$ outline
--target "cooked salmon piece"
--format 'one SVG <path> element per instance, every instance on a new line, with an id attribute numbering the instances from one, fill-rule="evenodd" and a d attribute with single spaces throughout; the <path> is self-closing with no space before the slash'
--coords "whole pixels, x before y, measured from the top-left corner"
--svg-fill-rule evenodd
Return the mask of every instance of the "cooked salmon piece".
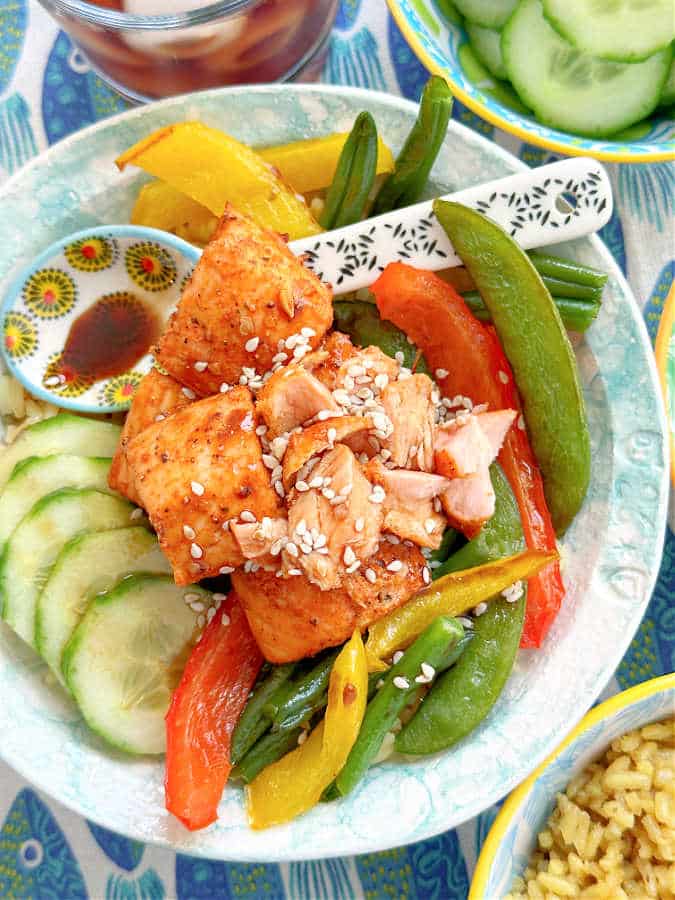
<path id="1" fill-rule="evenodd" d="M 260 564 L 273 566 L 276 571 L 278 567 L 280 554 L 288 536 L 288 521 L 285 517 L 281 518 L 271 518 L 267 516 L 263 516 L 260 522 L 230 522 L 230 530 L 238 544 L 244 559 L 256 559 Z"/>
<path id="2" fill-rule="evenodd" d="M 392 427 L 389 436 L 381 440 L 382 448 L 390 452 L 390 459 L 397 467 L 415 469 L 428 472 L 433 471 L 433 438 L 435 414 L 432 399 L 433 383 L 429 377 L 423 374 L 417 374 L 390 384 L 382 391 L 381 402 L 385 413 Z"/>
<path id="3" fill-rule="evenodd" d="M 280 236 L 261 227 L 231 207 L 227 207 L 212 239 L 207 245 L 155 350 L 156 357 L 171 375 L 202 397 L 217 393 L 223 383 L 238 384 L 245 366 L 261 376 L 272 368 L 274 359 L 283 352 L 289 361 L 318 346 L 332 321 L 331 291 L 291 253 Z"/>
<path id="4" fill-rule="evenodd" d="M 258 395 L 257 409 L 267 425 L 269 439 L 291 431 L 307 422 L 323 410 L 339 416 L 340 410 L 331 393 L 324 385 L 301 365 L 295 365 L 282 367 L 270 377 Z"/>
<path id="5" fill-rule="evenodd" d="M 357 621 L 359 628 L 363 629 L 406 602 L 431 579 L 424 556 L 418 548 L 402 542 L 395 544 L 384 538 L 379 544 L 376 550 L 355 573 L 345 576 L 344 587 L 359 610 Z"/>
<path id="6" fill-rule="evenodd" d="M 192 402 L 193 398 L 191 392 L 186 393 L 182 385 L 170 376 L 159 372 L 155 367 L 143 377 L 137 388 L 125 420 L 119 444 L 112 461 L 108 478 L 109 486 L 125 496 L 133 502 L 139 503 L 127 461 L 126 452 L 129 441 L 146 428 Z"/>
<path id="7" fill-rule="evenodd" d="M 301 569 L 313 583 L 325 591 L 339 586 L 343 574 L 371 555 L 377 547 L 383 515 L 381 500 L 375 500 L 382 491 L 374 488 L 365 476 L 354 454 L 343 444 L 339 444 L 326 453 L 312 472 L 312 480 L 322 478 L 322 486 L 301 491 L 295 488 L 290 495 L 289 518 L 289 541 L 284 551 L 286 570 Z"/>
<path id="8" fill-rule="evenodd" d="M 356 355 L 357 351 L 348 335 L 334 330 L 325 339 L 318 350 L 306 356 L 302 361 L 304 367 L 309 371 L 331 391 L 338 387 L 338 376 L 345 361 Z"/>
<path id="9" fill-rule="evenodd" d="M 366 466 L 365 473 L 372 483 L 380 485 L 386 493 L 383 505 L 384 515 L 382 530 L 411 541 L 420 546 L 437 549 L 440 545 L 446 525 L 446 517 L 435 508 L 434 499 L 448 489 L 450 482 L 447 478 L 431 473 L 401 469 L 388 469 L 377 460 L 373 460 Z"/>
<path id="10" fill-rule="evenodd" d="M 455 420 L 436 427 L 434 435 L 434 453 L 435 471 L 450 478 L 465 477 L 487 468 L 498 454 L 507 433 L 517 415 L 515 410 L 505 409 L 498 411 L 464 415 Z"/>
<path id="11" fill-rule="evenodd" d="M 363 630 L 374 621 L 404 603 L 426 582 L 424 576 L 425 560 L 417 548 L 391 544 L 384 540 L 365 564 L 356 572 L 345 576 L 344 588 L 322 590 L 302 574 L 283 578 L 263 569 L 248 573 L 238 568 L 232 575 L 233 586 L 243 605 L 250 627 L 263 654 L 269 662 L 280 664 L 312 656 L 326 648 L 339 645 L 348 639 L 356 628 Z"/>
<path id="12" fill-rule="evenodd" d="M 460 478 L 452 479 L 447 490 L 441 496 L 441 502 L 448 521 L 451 526 L 459 530 L 469 539 L 476 537 L 482 527 L 492 516 L 495 510 L 495 494 L 489 474 L 489 470 L 485 468 L 475 474 Z"/>
<path id="13" fill-rule="evenodd" d="M 283 460 L 283 482 L 287 490 L 291 487 L 296 475 L 309 461 L 337 443 L 345 442 L 356 434 L 367 432 L 373 426 L 369 417 L 349 416 L 337 416 L 314 424 L 291 434 Z"/>
<path id="14" fill-rule="evenodd" d="M 245 562 L 239 544 L 230 530 L 230 520 L 284 517 L 284 513 L 264 465 L 251 394 L 247 388 L 241 387 L 191 404 L 144 430 L 128 443 L 127 456 L 141 504 L 146 510 L 165 554 L 171 563 L 176 584 L 188 584 L 218 574 L 225 569 Z"/>
<path id="15" fill-rule="evenodd" d="M 341 644 L 352 634 L 357 622 L 357 609 L 346 591 L 341 588 L 324 591 L 301 574 L 278 579 L 274 573 L 260 569 L 254 572 L 245 572 L 238 568 L 232 575 L 233 587 L 240 599 L 258 646 L 267 660 L 278 664 L 297 660 L 313 655 L 326 648 Z"/>

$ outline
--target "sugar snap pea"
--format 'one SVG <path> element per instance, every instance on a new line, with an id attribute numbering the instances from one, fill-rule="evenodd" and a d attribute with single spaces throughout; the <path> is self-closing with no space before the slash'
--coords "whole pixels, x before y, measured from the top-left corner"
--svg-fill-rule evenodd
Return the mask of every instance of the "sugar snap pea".
<path id="1" fill-rule="evenodd" d="M 320 218 L 320 224 L 325 229 L 333 229 L 343 227 L 359 221 L 363 218 L 376 175 L 378 149 L 377 128 L 369 112 L 361 112 L 357 117 L 349 136 L 342 149 L 333 179 L 326 196 L 324 208 Z"/>
<path id="2" fill-rule="evenodd" d="M 430 624 L 406 651 L 398 662 L 383 675 L 383 683 L 368 704 L 358 737 L 350 752 L 344 767 L 338 775 L 335 782 L 340 794 L 344 796 L 352 790 L 361 779 L 377 754 L 387 733 L 403 708 L 412 700 L 420 685 L 415 679 L 423 674 L 422 664 L 430 665 L 434 671 L 450 649 L 463 635 L 463 628 L 455 618 L 440 616 Z"/>
<path id="3" fill-rule="evenodd" d="M 296 664 L 292 663 L 284 665 L 272 666 L 269 672 L 254 688 L 233 733 L 231 748 L 231 759 L 234 766 L 248 751 L 269 727 L 271 720 L 264 715 L 263 708 L 282 686 L 287 683 L 296 668 Z"/>
<path id="4" fill-rule="evenodd" d="M 453 98 L 447 83 L 438 76 L 432 76 L 423 89 L 417 118 L 396 160 L 394 172 L 385 180 L 376 197 L 372 214 L 377 215 L 415 203 L 420 199 L 427 182 L 430 171 L 443 143 L 452 109 Z"/>

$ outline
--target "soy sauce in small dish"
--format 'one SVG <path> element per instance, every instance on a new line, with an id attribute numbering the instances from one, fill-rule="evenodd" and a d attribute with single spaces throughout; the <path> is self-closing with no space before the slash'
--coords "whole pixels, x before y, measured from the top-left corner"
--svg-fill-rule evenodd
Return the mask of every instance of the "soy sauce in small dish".
<path id="1" fill-rule="evenodd" d="M 80 377 L 97 380 L 127 372 L 145 355 L 160 334 L 160 323 L 154 311 L 131 292 L 124 291 L 106 295 L 81 314 L 71 325 L 60 362 L 60 372 L 68 380 Z"/>

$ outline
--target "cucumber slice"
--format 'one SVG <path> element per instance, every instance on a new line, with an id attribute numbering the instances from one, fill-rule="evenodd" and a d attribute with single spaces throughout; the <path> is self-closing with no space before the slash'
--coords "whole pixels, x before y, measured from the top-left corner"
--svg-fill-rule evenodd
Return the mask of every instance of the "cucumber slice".
<path id="1" fill-rule="evenodd" d="M 675 35 L 675 13 L 672 0 L 577 0 L 543 0 L 543 12 L 549 22 L 559 34 L 579 50 L 602 59 L 623 62 L 636 62 L 644 60 L 670 43 Z"/>
<path id="2" fill-rule="evenodd" d="M 76 536 L 66 543 L 57 558 L 37 602 L 35 625 L 35 648 L 64 684 L 61 672 L 61 657 L 65 646 L 94 596 L 110 590 L 124 577 L 134 572 L 143 572 L 159 574 L 171 574 L 171 568 L 154 535 L 140 525 L 106 531 L 88 532 Z"/>
<path id="3" fill-rule="evenodd" d="M 84 488 L 89 487 L 109 493 L 107 481 L 111 458 L 97 458 L 60 454 L 46 457 L 29 457 L 16 465 L 0 497 L 0 555 L 8 538 L 21 520 L 41 497 L 58 489 L 68 487 Z"/>
<path id="4" fill-rule="evenodd" d="M 7 542 L 0 563 L 0 598 L 3 619 L 28 643 L 33 645 L 35 628 L 35 610 L 38 596 L 60 551 L 66 542 L 76 534 L 84 530 L 96 531 L 128 526 L 134 506 L 121 498 L 93 489 L 66 488 L 47 495 L 37 502 L 16 528 Z"/>
<path id="5" fill-rule="evenodd" d="M 455 5 L 463 16 L 469 21 L 490 28 L 502 28 L 517 5 L 518 0 L 453 0 Z"/>
<path id="6" fill-rule="evenodd" d="M 668 106 L 675 103 L 675 44 L 672 49 L 673 51 L 673 59 L 670 66 L 669 73 L 659 99 L 659 106 Z"/>
<path id="7" fill-rule="evenodd" d="M 172 693 L 180 678 L 196 633 L 196 614 L 185 601 L 186 594 L 198 596 L 205 607 L 212 605 L 212 595 L 198 587 L 177 587 L 169 576 L 135 575 L 125 579 L 112 590 L 93 601 L 67 644 L 62 657 L 62 673 L 89 727 L 116 748 L 136 754 L 162 754 L 165 749 L 165 719 Z"/>
<path id="8" fill-rule="evenodd" d="M 6 450 L 0 452 L 0 491 L 4 488 L 16 464 L 27 457 L 66 453 L 89 456 L 108 457 L 114 455 L 120 436 L 121 428 L 109 422 L 63 413 L 26 428 Z"/>
<path id="9" fill-rule="evenodd" d="M 464 44 L 459 47 L 458 58 L 465 75 L 481 92 L 489 96 L 506 107 L 524 115 L 531 115 L 531 111 L 523 104 L 518 96 L 508 83 L 496 80 L 478 59 L 470 44 Z"/>
<path id="10" fill-rule="evenodd" d="M 497 79 L 507 79 L 508 75 L 505 67 L 501 49 L 501 35 L 500 31 L 471 23 L 467 23 L 465 27 L 470 43 L 477 57 Z"/>
<path id="11" fill-rule="evenodd" d="M 503 30 L 502 51 L 511 82 L 523 101 L 533 109 L 541 122 L 564 131 L 592 137 L 609 136 L 648 116 L 657 105 L 671 62 L 671 47 L 652 55 L 646 62 L 623 64 L 601 60 L 578 51 L 557 34 L 543 16 L 541 0 L 523 0 Z"/>

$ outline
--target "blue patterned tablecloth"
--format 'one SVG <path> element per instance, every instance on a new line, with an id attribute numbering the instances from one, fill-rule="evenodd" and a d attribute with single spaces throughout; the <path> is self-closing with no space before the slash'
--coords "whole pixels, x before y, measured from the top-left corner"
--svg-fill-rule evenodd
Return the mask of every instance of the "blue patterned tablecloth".
<path id="1" fill-rule="evenodd" d="M 251 898 L 438 898 L 466 898 L 474 861 L 497 810 L 493 808 L 456 830 L 415 845 L 360 857 L 291 865 L 231 864 L 194 859 L 131 841 L 85 821 L 36 791 L 0 762 L 0 897 L 40 900 L 74 900 L 87 897 L 132 900 Z M 125 109 L 125 104 L 94 75 L 66 37 L 33 0 L 0 0 L 0 182 L 50 144 L 101 118 Z M 616 213 L 602 234 L 629 280 L 654 340 L 663 303 L 673 278 L 675 247 L 672 218 L 675 201 L 675 166 L 669 162 L 645 165 L 609 166 L 616 193 Z M 384 0 L 343 0 L 335 28 L 324 76 L 327 82 L 364 86 L 417 98 L 428 74 L 411 53 L 385 7 Z M 658 584 L 642 626 L 603 695 L 675 669 L 675 542 L 673 510 Z M 499 132 L 456 103 L 454 118 L 501 144 L 533 166 L 550 160 L 549 153 Z"/>

